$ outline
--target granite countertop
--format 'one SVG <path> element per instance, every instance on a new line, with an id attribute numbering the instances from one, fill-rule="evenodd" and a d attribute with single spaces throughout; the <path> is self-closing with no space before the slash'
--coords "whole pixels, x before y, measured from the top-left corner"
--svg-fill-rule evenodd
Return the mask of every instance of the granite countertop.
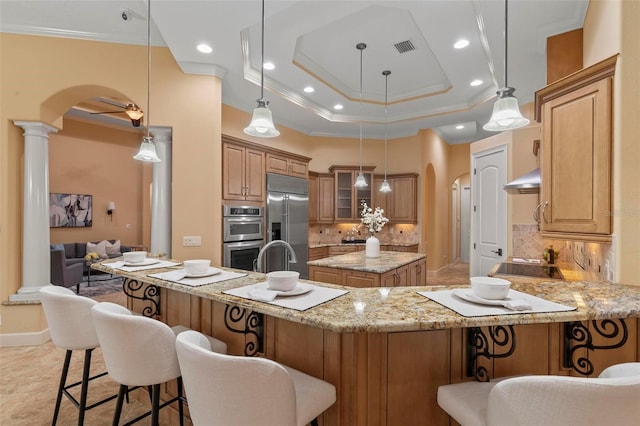
<path id="1" fill-rule="evenodd" d="M 388 251 L 380 251 L 380 258 L 367 258 L 364 251 L 359 251 L 341 255 L 333 256 L 308 262 L 309 266 L 329 267 L 333 268 L 375 273 L 381 274 L 395 269 L 418 260 L 425 258 L 426 254 Z"/>
<path id="2" fill-rule="evenodd" d="M 337 243 L 309 243 L 309 248 L 335 247 L 336 246 L 363 246 L 367 243 L 350 243 L 352 242 L 346 243 L 339 242 Z M 418 246 L 420 243 L 392 243 L 394 242 L 389 243 L 380 241 L 380 246 L 388 246 L 407 247 Z"/>
<path id="3" fill-rule="evenodd" d="M 340 333 L 365 332 L 389 332 L 430 330 L 497 325 L 547 323 L 612 318 L 640 318 L 640 286 L 635 286 L 597 282 L 574 282 L 544 281 L 522 277 L 511 277 L 513 289 L 566 305 L 577 306 L 577 310 L 570 312 L 500 315 L 477 317 L 465 317 L 417 293 L 419 291 L 431 291 L 462 287 L 469 288 L 467 283 L 449 286 L 415 287 L 393 287 L 385 300 L 376 288 L 359 289 L 309 281 L 305 281 L 315 285 L 349 290 L 347 294 L 302 312 L 225 294 L 222 291 L 264 281 L 266 275 L 245 271 L 232 270 L 247 273 L 245 277 L 199 287 L 191 287 L 150 277 L 147 275 L 182 267 L 164 268 L 135 272 L 114 271 L 97 262 L 92 268 L 152 284 L 183 293 L 249 309 L 267 315 Z M 357 300 L 364 301 L 366 306 L 363 314 L 355 314 L 353 302 Z"/>

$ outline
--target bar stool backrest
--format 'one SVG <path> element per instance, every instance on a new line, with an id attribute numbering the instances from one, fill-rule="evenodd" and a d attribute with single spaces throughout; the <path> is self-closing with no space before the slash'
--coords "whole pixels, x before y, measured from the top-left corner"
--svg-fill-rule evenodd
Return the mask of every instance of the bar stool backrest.
<path id="1" fill-rule="evenodd" d="M 68 288 L 53 285 L 43 287 L 38 291 L 53 343 L 58 347 L 68 350 L 84 350 L 98 347 L 99 343 L 92 318 L 91 308 L 98 303 L 92 299 L 78 295 Z"/>
<path id="2" fill-rule="evenodd" d="M 191 417 L 195 425 L 241 425 L 254 424 L 279 426 L 296 425 L 296 394 L 293 381 L 285 369 L 277 363 L 265 358 L 233 356 L 212 352 L 208 341 L 201 333 L 194 331 L 186 331 L 177 335 L 176 348 L 182 372 Z"/>
<path id="3" fill-rule="evenodd" d="M 175 348 L 175 335 L 171 328 L 162 322 L 154 319 L 134 314 L 124 307 L 110 302 L 101 302 L 92 308 L 93 319 L 102 351 L 107 370 L 114 380 L 122 385 L 133 386 L 145 386 L 166 382 L 181 376 Z"/>

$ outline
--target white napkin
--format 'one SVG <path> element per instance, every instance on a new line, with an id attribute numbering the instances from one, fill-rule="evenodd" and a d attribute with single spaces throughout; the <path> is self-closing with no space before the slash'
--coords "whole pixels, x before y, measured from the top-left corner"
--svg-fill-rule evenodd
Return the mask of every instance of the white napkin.
<path id="1" fill-rule="evenodd" d="M 251 299 L 259 301 L 268 302 L 274 301 L 278 294 L 276 291 L 266 289 L 254 288 L 249 290 L 247 294 Z"/>
<path id="2" fill-rule="evenodd" d="M 187 274 L 185 270 L 184 269 L 180 270 L 171 271 L 163 273 L 164 280 L 165 279 L 171 281 L 179 281 L 185 278 Z"/>

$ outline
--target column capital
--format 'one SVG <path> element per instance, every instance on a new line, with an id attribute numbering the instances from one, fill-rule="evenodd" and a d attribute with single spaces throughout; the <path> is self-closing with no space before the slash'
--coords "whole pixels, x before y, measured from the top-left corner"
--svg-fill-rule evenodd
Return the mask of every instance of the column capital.
<path id="1" fill-rule="evenodd" d="M 25 135 L 48 136 L 49 133 L 57 133 L 58 129 L 54 127 L 42 122 L 30 121 L 17 121 L 13 121 L 13 124 L 25 130 Z"/>
<path id="2" fill-rule="evenodd" d="M 150 132 L 154 139 L 154 141 L 165 142 L 172 142 L 172 127 L 160 126 L 150 126 Z"/>

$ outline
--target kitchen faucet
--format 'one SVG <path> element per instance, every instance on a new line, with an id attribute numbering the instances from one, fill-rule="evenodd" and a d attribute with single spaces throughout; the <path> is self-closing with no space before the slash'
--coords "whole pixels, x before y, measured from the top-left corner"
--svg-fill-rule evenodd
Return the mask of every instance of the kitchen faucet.
<path id="1" fill-rule="evenodd" d="M 283 246 L 288 250 L 289 254 L 289 263 L 297 263 L 297 258 L 295 252 L 289 243 L 283 240 L 273 240 L 265 245 L 259 252 L 257 259 L 254 260 L 253 268 L 255 272 L 262 272 L 262 258 L 267 249 L 273 246 Z"/>

